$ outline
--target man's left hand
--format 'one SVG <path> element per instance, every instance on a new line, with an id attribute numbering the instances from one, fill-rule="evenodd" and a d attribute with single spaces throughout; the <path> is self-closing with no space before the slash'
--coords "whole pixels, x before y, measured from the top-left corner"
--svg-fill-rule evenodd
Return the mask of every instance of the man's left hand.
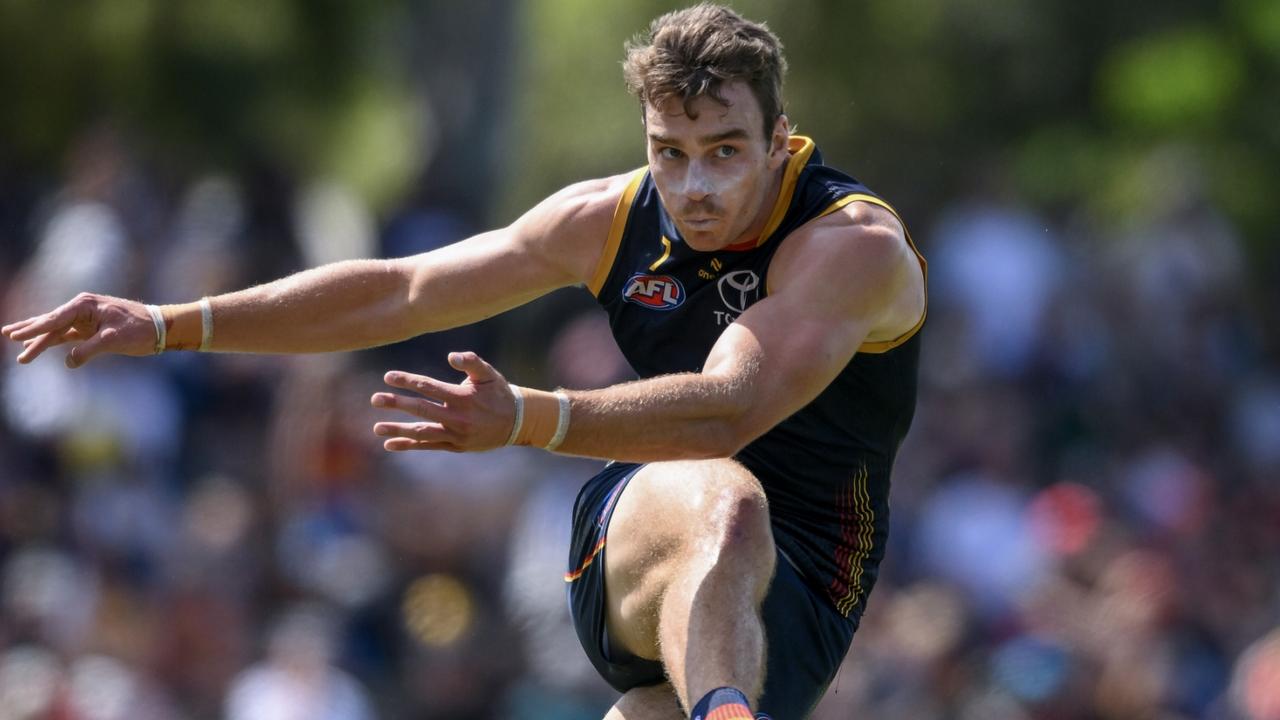
<path id="1" fill-rule="evenodd" d="M 454 352 L 448 356 L 449 365 L 468 376 L 460 383 L 454 384 L 426 376 L 398 371 L 387 372 L 383 379 L 389 386 L 413 392 L 415 396 L 386 392 L 374 393 L 371 398 L 373 407 L 399 410 L 423 419 L 416 422 L 379 422 L 374 425 L 374 434 L 385 438 L 384 449 L 391 451 L 420 450 L 444 450 L 454 452 L 471 452 L 489 450 L 506 444 L 515 421 L 515 396 L 506 380 L 499 372 L 473 352 Z"/>

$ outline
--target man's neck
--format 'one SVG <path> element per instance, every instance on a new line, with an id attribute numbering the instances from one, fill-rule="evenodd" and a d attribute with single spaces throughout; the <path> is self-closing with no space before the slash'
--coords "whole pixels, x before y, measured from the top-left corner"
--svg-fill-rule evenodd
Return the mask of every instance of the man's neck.
<path id="1" fill-rule="evenodd" d="M 751 223 L 745 231 L 737 237 L 730 247 L 747 244 L 755 245 L 760 239 L 779 199 L 782 189 L 783 181 L 788 163 L 784 163 L 775 170 L 768 186 L 758 206 L 756 214 Z"/>

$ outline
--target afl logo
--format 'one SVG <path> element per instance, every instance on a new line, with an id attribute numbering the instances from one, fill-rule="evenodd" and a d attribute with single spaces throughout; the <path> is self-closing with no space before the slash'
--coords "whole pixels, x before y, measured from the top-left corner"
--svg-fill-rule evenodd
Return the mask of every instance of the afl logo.
<path id="1" fill-rule="evenodd" d="M 666 311 L 678 307 L 684 302 L 685 294 L 683 287 L 679 281 L 672 276 L 637 273 L 628 280 L 624 287 L 623 298 L 627 301 L 652 309 Z"/>
<path id="2" fill-rule="evenodd" d="M 727 274 L 718 281 L 718 288 L 722 301 L 728 309 L 736 313 L 742 313 L 759 298 L 760 277 L 750 270 L 739 270 Z"/>

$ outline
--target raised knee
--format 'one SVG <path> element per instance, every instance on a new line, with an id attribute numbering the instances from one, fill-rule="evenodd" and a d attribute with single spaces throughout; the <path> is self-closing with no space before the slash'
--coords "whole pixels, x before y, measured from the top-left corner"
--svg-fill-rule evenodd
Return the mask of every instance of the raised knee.
<path id="1" fill-rule="evenodd" d="M 753 490 L 736 488 L 725 493 L 723 517 L 726 534 L 731 541 L 737 543 L 754 543 L 766 540 L 772 541 L 767 502 L 762 494 Z"/>
<path id="2" fill-rule="evenodd" d="M 728 561 L 743 570 L 747 564 L 770 571 L 775 555 L 768 504 L 758 480 L 737 462 L 720 460 L 655 464 L 646 469 L 651 472 L 624 492 L 611 527 L 623 528 L 644 537 L 643 549 L 634 558 L 648 568 L 668 558 L 681 563 L 699 556 L 717 562 Z"/>
<path id="3" fill-rule="evenodd" d="M 750 485 L 730 485 L 719 492 L 709 520 L 716 536 L 716 549 L 719 554 L 737 557 L 754 565 L 771 567 L 775 554 L 767 501 L 758 487 Z"/>

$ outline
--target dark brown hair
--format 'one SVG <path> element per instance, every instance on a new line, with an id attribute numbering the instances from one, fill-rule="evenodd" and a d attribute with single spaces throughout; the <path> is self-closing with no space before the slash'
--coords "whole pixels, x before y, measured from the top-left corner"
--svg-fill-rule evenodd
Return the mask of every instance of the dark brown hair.
<path id="1" fill-rule="evenodd" d="M 660 16 L 651 23 L 647 36 L 638 36 L 627 44 L 623 68 L 628 90 L 638 97 L 642 105 L 658 106 L 673 97 L 681 97 L 686 115 L 696 119 L 690 104 L 696 97 L 707 96 L 724 105 L 729 105 L 721 93 L 723 83 L 736 80 L 747 82 L 763 113 L 765 140 L 771 137 L 774 124 L 782 112 L 782 79 L 786 69 L 781 42 L 764 24 L 751 22 L 726 7 L 704 2 L 693 7 Z"/>

